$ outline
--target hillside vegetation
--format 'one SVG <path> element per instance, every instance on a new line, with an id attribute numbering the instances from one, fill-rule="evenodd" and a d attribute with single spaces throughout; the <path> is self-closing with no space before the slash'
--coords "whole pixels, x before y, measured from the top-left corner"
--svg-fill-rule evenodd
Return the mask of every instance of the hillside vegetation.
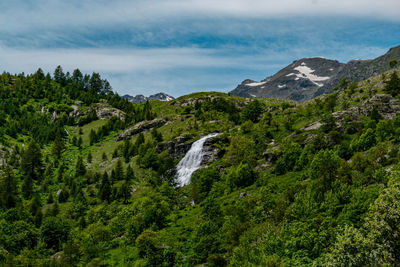
<path id="1" fill-rule="evenodd" d="M 52 76 L 39 70 L 31 75 L 3 73 L 0 78 L 0 265 L 11 266 L 342 266 L 396 266 L 400 261 L 400 166 L 399 162 L 400 130 L 400 88 L 399 69 L 394 69 L 359 83 L 351 83 L 345 79 L 336 87 L 335 92 L 303 103 L 274 99 L 247 99 L 222 93 L 195 93 L 168 102 L 152 101 L 140 104 L 131 103 L 112 92 L 110 84 L 96 73 L 84 75 L 77 69 L 70 75 L 58 67 Z M 214 131 L 221 134 L 205 143 L 212 155 L 205 166 L 193 174 L 190 185 L 178 188 L 175 179 L 175 167 L 193 142 Z"/>

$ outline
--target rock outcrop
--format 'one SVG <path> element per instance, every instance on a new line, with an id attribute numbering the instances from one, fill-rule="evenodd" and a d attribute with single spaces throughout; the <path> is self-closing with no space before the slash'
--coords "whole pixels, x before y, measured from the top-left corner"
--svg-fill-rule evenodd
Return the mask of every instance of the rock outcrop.
<path id="1" fill-rule="evenodd" d="M 378 112 L 382 119 L 389 120 L 393 119 L 396 115 L 400 113 L 400 102 L 396 99 L 389 95 L 385 94 L 376 94 L 370 99 L 366 101 L 359 106 L 356 107 L 352 107 L 347 110 L 334 112 L 332 115 L 335 117 L 337 126 L 341 129 L 346 123 L 351 122 L 358 121 L 361 116 L 370 116 L 374 109 Z"/>
<path id="2" fill-rule="evenodd" d="M 116 139 L 116 141 L 120 141 L 127 137 L 129 137 L 139 133 L 145 132 L 152 129 L 152 128 L 156 128 L 160 127 L 166 123 L 166 120 L 162 118 L 156 118 L 156 119 L 148 121 L 143 121 L 138 123 L 122 132 Z"/>
<path id="3" fill-rule="evenodd" d="M 157 151 L 161 152 L 162 151 L 167 150 L 170 155 L 175 159 L 177 159 L 181 157 L 181 155 L 186 153 L 190 148 L 193 142 L 189 141 L 192 139 L 189 137 L 185 137 L 181 136 L 172 140 L 172 141 L 161 143 L 157 146 Z"/>
<path id="4" fill-rule="evenodd" d="M 111 117 L 113 116 L 117 117 L 121 120 L 125 120 L 125 112 L 122 111 L 116 108 L 114 108 L 102 103 L 96 103 L 93 108 L 95 109 L 97 117 L 100 119 L 107 120 Z"/>

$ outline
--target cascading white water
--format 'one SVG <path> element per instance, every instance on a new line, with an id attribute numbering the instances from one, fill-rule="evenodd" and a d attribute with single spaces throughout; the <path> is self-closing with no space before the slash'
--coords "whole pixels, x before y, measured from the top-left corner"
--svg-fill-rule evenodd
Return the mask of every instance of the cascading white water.
<path id="1" fill-rule="evenodd" d="M 177 168 L 177 181 L 179 186 L 183 186 L 190 183 L 190 179 L 193 173 L 200 168 L 203 156 L 203 146 L 207 139 L 214 137 L 218 135 L 218 133 L 214 133 L 203 137 L 192 144 L 191 148 L 186 154 L 184 158 L 178 163 Z"/>

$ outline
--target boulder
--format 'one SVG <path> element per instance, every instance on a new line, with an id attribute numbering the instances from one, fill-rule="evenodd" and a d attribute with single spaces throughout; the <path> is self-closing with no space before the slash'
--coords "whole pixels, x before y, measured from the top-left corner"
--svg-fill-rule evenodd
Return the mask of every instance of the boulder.
<path id="1" fill-rule="evenodd" d="M 308 131 L 312 130 L 316 130 L 320 129 L 323 124 L 321 122 L 317 121 L 312 123 L 306 127 L 302 128 L 302 130 Z"/>

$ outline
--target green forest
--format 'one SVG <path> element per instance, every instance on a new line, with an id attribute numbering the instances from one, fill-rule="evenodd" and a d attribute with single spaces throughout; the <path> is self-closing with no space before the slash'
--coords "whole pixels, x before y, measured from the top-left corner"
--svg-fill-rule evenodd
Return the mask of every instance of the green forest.
<path id="1" fill-rule="evenodd" d="M 115 93 L 109 82 L 96 73 L 84 74 L 78 69 L 65 73 L 60 65 L 50 74 L 41 70 L 29 75 L 4 73 L 0 75 L 0 266 L 399 266 L 400 256 L 400 68 L 395 68 L 355 84 L 344 78 L 334 92 L 302 103 L 269 98 L 251 99 L 215 92 L 202 92 L 183 96 L 171 101 L 149 101 L 140 104 L 132 103 Z M 176 166 L 194 142 L 211 133 L 220 134 L 204 143 L 211 155 L 205 165 L 193 174 L 190 185 L 181 186 L 177 183 Z"/>

